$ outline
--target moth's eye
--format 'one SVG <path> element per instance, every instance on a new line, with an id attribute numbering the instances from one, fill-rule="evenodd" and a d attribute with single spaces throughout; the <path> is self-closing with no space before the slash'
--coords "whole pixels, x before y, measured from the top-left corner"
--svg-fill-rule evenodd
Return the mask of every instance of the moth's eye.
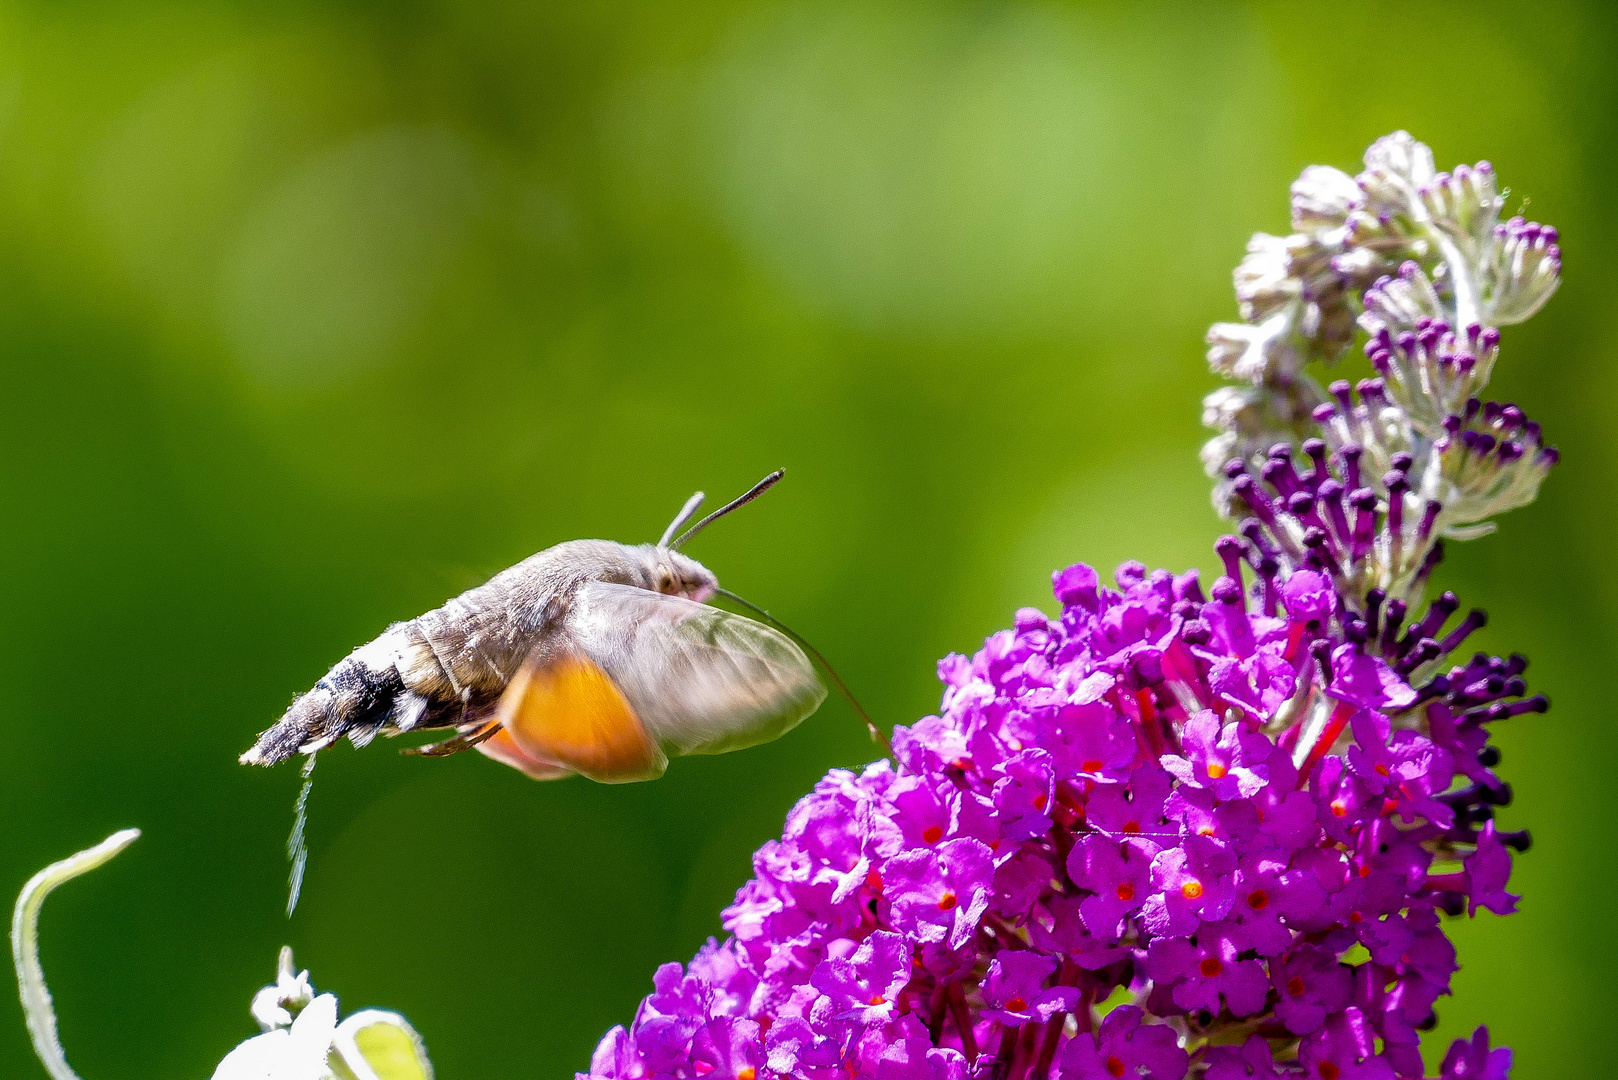
<path id="1" fill-rule="evenodd" d="M 669 571 L 665 570 L 660 575 L 658 582 L 658 592 L 666 594 L 673 594 L 677 589 L 677 583 L 675 578 Z"/>

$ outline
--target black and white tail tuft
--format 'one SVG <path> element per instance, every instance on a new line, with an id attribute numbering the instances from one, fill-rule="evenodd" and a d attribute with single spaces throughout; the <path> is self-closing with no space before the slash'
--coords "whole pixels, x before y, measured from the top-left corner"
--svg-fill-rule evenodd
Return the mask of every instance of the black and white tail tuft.
<path id="1" fill-rule="evenodd" d="M 272 766 L 299 754 L 312 754 L 347 736 L 359 746 L 369 742 L 384 725 L 399 719 L 398 713 L 413 721 L 423 710 L 423 700 L 407 691 L 397 669 L 391 666 L 377 672 L 350 658 L 339 664 L 311 690 L 296 699 L 277 723 L 260 735 L 254 746 L 240 757 L 241 763 Z M 411 727 L 411 722 L 396 726 Z"/>

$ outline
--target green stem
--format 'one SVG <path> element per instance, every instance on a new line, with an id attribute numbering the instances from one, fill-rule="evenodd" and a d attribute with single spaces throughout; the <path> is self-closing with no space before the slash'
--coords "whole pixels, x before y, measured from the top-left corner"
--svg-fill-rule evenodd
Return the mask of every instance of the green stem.
<path id="1" fill-rule="evenodd" d="M 119 831 L 97 845 L 47 867 L 32 877 L 23 888 L 13 913 L 10 938 L 23 1010 L 35 1051 L 53 1080 L 81 1080 L 66 1061 L 58 1035 L 55 1013 L 38 956 L 38 917 L 45 897 L 59 885 L 106 863 L 140 836 L 140 830 L 131 828 Z"/>

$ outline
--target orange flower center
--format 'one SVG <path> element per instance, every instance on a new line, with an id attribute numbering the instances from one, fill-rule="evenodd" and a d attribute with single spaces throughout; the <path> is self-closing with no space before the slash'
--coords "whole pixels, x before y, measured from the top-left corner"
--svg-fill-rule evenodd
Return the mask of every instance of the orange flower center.
<path id="1" fill-rule="evenodd" d="M 1114 1078 L 1120 1078 L 1125 1075 L 1126 1067 L 1124 1063 L 1116 1056 L 1109 1056 L 1106 1063 L 1107 1070 Z"/>
<path id="2" fill-rule="evenodd" d="M 1089 759 L 1081 763 L 1081 771 L 1088 772 L 1098 772 L 1103 768 L 1103 763 L 1098 759 Z"/>
<path id="3" fill-rule="evenodd" d="M 1322 1080 L 1338 1080 L 1340 1071 L 1337 1066 L 1331 1062 L 1327 1061 L 1320 1063 L 1317 1068 L 1318 1073 Z"/>
<path id="4" fill-rule="evenodd" d="M 1227 771 L 1226 767 L 1218 763 L 1210 763 L 1206 769 L 1207 775 L 1212 779 L 1220 779 L 1227 775 Z"/>
<path id="5" fill-rule="evenodd" d="M 1300 996 L 1304 994 L 1306 990 L 1305 984 L 1301 977 L 1295 976 L 1288 980 L 1286 986 L 1287 992 L 1293 996 Z"/>
<path id="6" fill-rule="evenodd" d="M 1013 997 L 1006 1002 L 1006 1010 L 1014 1012 L 1019 1012 L 1027 1008 L 1027 1003 L 1022 997 Z"/>
<path id="7" fill-rule="evenodd" d="M 1119 900 L 1128 902 L 1133 900 L 1135 893 L 1135 888 L 1132 883 L 1126 881 L 1117 885 L 1116 894 Z"/>
<path id="8" fill-rule="evenodd" d="M 934 825 L 928 827 L 923 831 L 922 836 L 923 840 L 928 844 L 936 843 L 943 835 L 944 829 L 940 826 Z"/>
<path id="9" fill-rule="evenodd" d="M 1199 966 L 1200 971 L 1204 977 L 1211 978 L 1217 977 L 1222 972 L 1222 964 L 1219 959 L 1210 957 L 1202 960 Z"/>
<path id="10" fill-rule="evenodd" d="M 1185 883 L 1181 889 L 1182 896 L 1186 899 L 1193 900 L 1200 898 L 1203 894 L 1204 890 L 1200 882 L 1193 880 Z"/>
<path id="11" fill-rule="evenodd" d="M 1247 899 L 1250 907 L 1256 910 L 1261 910 L 1267 907 L 1268 903 L 1268 897 L 1266 892 L 1262 889 L 1257 889 L 1250 893 Z"/>
<path id="12" fill-rule="evenodd" d="M 937 905 L 939 910 L 944 911 L 949 911 L 957 906 L 957 896 L 952 892 L 946 891 L 942 896 Z"/>

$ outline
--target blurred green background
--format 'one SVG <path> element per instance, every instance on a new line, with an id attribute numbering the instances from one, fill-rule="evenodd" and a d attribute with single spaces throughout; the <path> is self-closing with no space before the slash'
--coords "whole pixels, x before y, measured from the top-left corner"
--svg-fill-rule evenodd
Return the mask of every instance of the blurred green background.
<path id="1" fill-rule="evenodd" d="M 43 950 L 70 1058 L 89 1079 L 201 1077 L 252 1027 L 245 1008 L 284 942 L 345 1005 L 399 1008 L 422 1029 L 443 1078 L 571 1075 L 608 1025 L 629 1019 L 657 964 L 693 953 L 793 800 L 827 769 L 873 756 L 860 725 L 837 699 L 781 743 L 730 757 L 681 761 L 650 786 L 537 785 L 476 755 L 433 761 L 343 748 L 321 757 L 305 901 L 290 925 L 281 912 L 296 769 L 247 770 L 234 755 L 349 648 L 540 548 L 573 537 L 651 540 L 694 488 L 724 498 L 781 465 L 788 483 L 701 538 L 691 553 L 820 645 L 884 722 L 904 722 L 936 708 L 935 659 L 976 645 L 1023 604 L 1049 604 L 1049 571 L 1073 560 L 1207 566 L 1218 529 L 1197 459 L 1205 325 L 1234 315 L 1229 276 L 1252 230 L 1285 230 L 1287 183 L 1312 161 L 1354 169 L 1366 143 L 1400 126 L 1432 144 L 1441 166 L 1489 157 L 1527 212 L 1562 228 L 1567 285 L 1532 325 L 1508 330 L 1495 396 L 1522 401 L 1566 454 L 1538 506 L 1509 515 L 1497 536 L 1453 548 L 1439 580 L 1494 614 L 1485 645 L 1528 652 L 1554 711 L 1512 723 L 1499 737 L 1518 802 L 1502 818 L 1537 838 L 1519 865 L 1520 915 L 1453 925 L 1465 967 L 1440 1010 L 1444 1042 L 1484 1020 L 1518 1052 L 1518 1080 L 1592 1074 L 1608 1060 L 1594 1027 L 1615 1007 L 1611 841 L 1606 686 L 1614 644 L 1613 473 L 1615 279 L 1618 34 L 1603 4 L 1197 5 L 307 2 L 261 4 L 0 3 L 0 678 L 0 889 L 125 825 L 147 831 L 139 845 L 47 905 Z M 37 1076 L 16 1004 L 0 1003 L 0 1076 Z"/>

